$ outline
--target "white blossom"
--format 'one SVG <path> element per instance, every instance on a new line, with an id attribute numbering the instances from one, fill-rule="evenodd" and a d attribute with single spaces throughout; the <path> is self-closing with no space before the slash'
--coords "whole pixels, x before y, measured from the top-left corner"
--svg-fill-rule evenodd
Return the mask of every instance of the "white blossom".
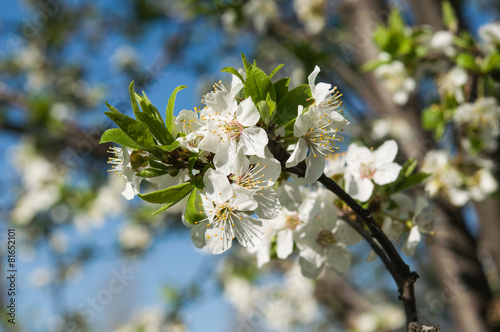
<path id="1" fill-rule="evenodd" d="M 308 33 L 313 35 L 317 34 L 323 30 L 325 26 L 326 22 L 325 11 L 326 4 L 327 4 L 325 0 L 294 0 L 293 5 L 294 5 L 294 9 L 300 22 L 304 24 L 304 28 Z"/>
<path id="2" fill-rule="evenodd" d="M 437 31 L 430 40 L 429 44 L 430 48 L 434 50 L 439 51 L 452 58 L 456 53 L 455 47 L 453 43 L 453 38 L 454 38 L 453 34 L 449 31 Z"/>
<path id="3" fill-rule="evenodd" d="M 394 162 L 398 149 L 397 143 L 393 140 L 389 140 L 380 146 L 377 150 L 373 151 L 364 146 L 360 146 L 354 143 L 349 146 L 346 157 L 346 171 L 344 175 L 346 190 L 352 197 L 362 202 L 366 201 L 371 197 L 374 187 L 374 183 L 380 185 L 388 184 L 396 180 L 402 167 Z"/>
<path id="4" fill-rule="evenodd" d="M 294 125 L 294 136 L 299 138 L 294 150 L 289 158 L 286 162 L 286 167 L 293 167 L 305 159 L 307 168 L 305 176 L 306 182 L 313 182 L 317 180 L 323 172 L 325 165 L 325 156 L 333 153 L 337 142 L 344 138 L 336 133 L 345 127 L 349 122 L 337 112 L 332 112 L 328 114 L 319 107 L 311 107 L 308 112 L 302 113 L 302 106 L 299 106 L 297 119 Z"/>
<path id="5" fill-rule="evenodd" d="M 127 223 L 120 229 L 118 238 L 121 245 L 124 249 L 136 249 L 143 250 L 150 246 L 151 242 L 151 236 L 149 232 L 145 226 L 139 224 L 133 223 Z"/>
<path id="6" fill-rule="evenodd" d="M 474 103 L 465 103 L 460 105 L 454 112 L 453 119 L 457 124 L 465 125 L 473 129 L 479 129 L 486 130 L 497 129 L 499 128 L 500 108 L 495 98 L 491 97 L 477 99 Z"/>
<path id="7" fill-rule="evenodd" d="M 110 171 L 118 175 L 123 177 L 126 181 L 125 190 L 121 193 L 127 200 L 131 200 L 139 193 L 140 183 L 142 180 L 142 178 L 138 177 L 132 166 L 130 162 L 130 155 L 133 150 L 129 148 L 125 147 L 121 148 L 116 147 L 112 147 L 109 152 L 115 154 L 115 157 L 110 157 L 108 163 L 112 165 L 112 169 Z"/>
<path id="8" fill-rule="evenodd" d="M 300 263 L 302 272 L 304 276 L 314 278 L 318 276 L 325 265 L 341 273 L 347 272 L 350 266 L 351 260 L 351 254 L 344 246 L 354 244 L 361 240 L 360 235 L 345 222 L 341 219 L 337 219 L 336 208 L 329 202 L 322 203 L 322 211 L 315 219 L 302 228 L 301 233 L 297 238 L 296 243 L 300 251 Z"/>
<path id="9" fill-rule="evenodd" d="M 180 146 L 189 150 L 196 153 L 199 152 L 198 146 L 204 137 L 205 127 L 203 121 L 199 119 L 198 111 L 195 107 L 195 111 L 183 109 L 175 119 L 175 121 L 178 132 L 184 134 L 184 136 L 179 136 L 176 140 L 180 142 Z"/>
<path id="10" fill-rule="evenodd" d="M 453 96 L 459 104 L 464 102 L 463 86 L 467 83 L 468 79 L 468 75 L 462 68 L 458 67 L 454 67 L 453 69 L 442 75 L 437 78 L 436 82 L 440 93 L 446 96 Z"/>
<path id="11" fill-rule="evenodd" d="M 411 76 L 410 78 L 403 63 L 397 60 L 387 64 L 380 65 L 374 72 L 374 74 L 390 92 L 393 96 L 393 101 L 399 105 L 403 105 L 407 103 L 410 95 L 416 88 L 416 82 Z"/>
<path id="12" fill-rule="evenodd" d="M 493 48 L 500 45 L 500 22 L 496 22 L 494 23 L 489 23 L 485 24 L 480 27 L 478 32 L 480 37 L 486 42 L 488 48 Z"/>
<path id="13" fill-rule="evenodd" d="M 218 170 L 226 175 L 230 173 L 230 168 L 235 162 L 240 163 L 243 161 L 237 159 L 240 150 L 246 155 L 254 155 L 264 158 L 265 154 L 264 152 L 268 142 L 268 138 L 266 132 L 262 128 L 255 126 L 260 118 L 259 113 L 250 97 L 237 104 L 234 98 L 237 92 L 242 88 L 235 84 L 228 92 L 223 85 L 217 85 L 221 88 L 213 93 L 205 95 L 205 103 L 209 106 L 202 110 L 200 118 L 206 125 L 206 129 L 205 136 L 197 146 L 204 150 L 215 153 L 213 163 Z M 233 78 L 233 82 L 239 78 Z"/>
<path id="14" fill-rule="evenodd" d="M 220 172 L 209 169 L 204 176 L 204 182 L 207 194 L 201 195 L 203 207 L 207 218 L 195 224 L 192 228 L 192 237 L 197 237 L 196 233 L 205 235 L 205 243 L 213 254 L 219 254 L 230 248 L 232 244 L 232 240 L 236 237 L 239 243 L 245 247 L 253 247 L 259 245 L 263 238 L 263 230 L 262 221 L 251 217 L 248 213 L 253 213 L 258 206 L 258 204 L 247 190 L 239 186 L 230 184 L 226 176 Z"/>

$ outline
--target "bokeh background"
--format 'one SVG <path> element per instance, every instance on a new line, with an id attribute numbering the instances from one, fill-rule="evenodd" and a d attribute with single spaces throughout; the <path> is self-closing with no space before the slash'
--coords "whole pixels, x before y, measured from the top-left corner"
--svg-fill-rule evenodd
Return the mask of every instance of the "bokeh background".
<path id="1" fill-rule="evenodd" d="M 391 6 L 398 7 L 408 25 L 426 24 L 436 31 L 443 28 L 440 1 L 324 0 L 221 0 L 213 1 L 191 0 L 94 0 L 28 0 L 0 2 L 0 161 L 1 265 L 0 331 L 146 331 L 400 331 L 406 320 L 394 284 L 380 262 L 365 263 L 368 247 L 362 243 L 356 247 L 353 268 L 345 277 L 329 271 L 317 282 L 301 278 L 294 261 L 274 262 L 257 271 L 254 257 L 238 246 L 216 257 L 193 247 L 188 230 L 180 222 L 181 207 L 153 217 L 154 208 L 137 199 L 126 201 L 121 195 L 125 181 L 107 172 L 108 145 L 99 145 L 100 134 L 113 125 L 104 115 L 104 101 L 129 114 L 128 83 L 134 79 L 137 92 L 143 90 L 160 111 L 165 108 L 170 92 L 179 85 L 190 86 L 178 94 L 175 111 L 201 106 L 201 98 L 218 80 L 228 81 L 228 75 L 219 71 L 226 66 L 241 67 L 241 51 L 269 73 L 277 64 L 285 63 L 279 77 L 291 76 L 291 86 L 303 83 L 316 64 L 322 68 L 321 80 L 337 85 L 343 93 L 347 117 L 353 124 L 347 135 L 366 136 L 367 141 L 378 141 L 370 135 L 370 120 L 391 115 L 386 135 L 400 140 L 411 134 L 401 131 L 399 120 L 419 128 L 419 118 L 408 114 L 420 111 L 435 89 L 425 78 L 408 107 L 402 108 L 390 101 L 370 74 L 360 72 L 360 65 L 378 55 L 371 39 L 375 26 L 388 18 Z M 455 259 L 458 265 L 449 267 L 435 258 L 436 241 L 432 237 L 408 263 L 423 277 L 417 282 L 417 305 L 423 322 L 441 325 L 444 331 L 455 331 L 464 312 L 475 312 L 485 331 L 500 329 L 499 267 L 494 263 L 498 247 L 489 245 L 472 204 L 453 211 L 465 216 L 459 230 L 465 244 Z M 500 19 L 500 1 L 452 0 L 461 28 L 476 38 L 479 25 Z M 17 317 L 15 326 L 5 321 L 6 282 L 6 228 L 17 229 Z M 485 233 L 500 234 L 497 216 Z"/>

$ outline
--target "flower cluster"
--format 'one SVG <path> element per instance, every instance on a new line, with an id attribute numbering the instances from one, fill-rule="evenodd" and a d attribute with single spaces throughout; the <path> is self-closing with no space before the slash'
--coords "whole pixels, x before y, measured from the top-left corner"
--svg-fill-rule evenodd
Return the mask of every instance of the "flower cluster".
<path id="1" fill-rule="evenodd" d="M 350 123 L 343 115 L 342 94 L 329 84 L 315 81 L 321 69 L 316 66 L 308 79 L 308 83 L 289 90 L 287 78 L 272 82 L 271 78 L 279 68 L 268 75 L 243 57 L 244 70 L 224 69 L 232 75 L 231 85 L 226 86 L 220 81 L 202 99 L 203 107 L 192 110 L 182 110 L 175 118 L 173 111 L 176 93 L 184 87 L 176 88 L 168 103 L 165 121 L 146 96 L 136 95 L 131 84 L 130 94 L 136 120 L 122 114 L 112 107 L 106 114 L 119 125 L 119 129 L 110 129 L 103 135 L 102 142 L 112 141 L 121 144 L 123 148 L 111 148 L 115 156 L 110 159 L 112 170 L 126 179 L 124 198 L 131 199 L 137 195 L 145 201 L 163 205 L 157 212 L 166 210 L 180 202 L 183 222 L 190 229 L 193 242 L 199 248 L 207 247 L 212 254 L 221 254 L 230 248 L 235 240 L 255 254 L 259 265 L 267 263 L 275 251 L 277 258 L 285 259 L 294 253 L 298 254 L 302 273 L 309 277 L 317 277 L 326 266 L 345 273 L 350 267 L 351 254 L 347 247 L 360 241 L 361 237 L 349 224 L 353 214 L 333 194 L 316 182 L 323 174 L 338 179 L 352 197 L 362 202 L 389 196 L 386 192 L 398 192 L 397 186 L 408 187 L 405 181 L 414 172 L 406 168 L 405 175 L 400 175 L 403 167 L 394 162 L 398 149 L 395 140 L 389 140 L 374 150 L 352 142 L 346 153 L 337 153 L 339 143 L 345 139 L 339 134 Z M 150 244 L 148 234 L 139 242 L 130 241 L 130 232 L 122 231 L 122 240 L 129 248 L 146 247 Z M 143 193 L 140 187 L 141 182 L 156 186 L 156 191 Z"/>

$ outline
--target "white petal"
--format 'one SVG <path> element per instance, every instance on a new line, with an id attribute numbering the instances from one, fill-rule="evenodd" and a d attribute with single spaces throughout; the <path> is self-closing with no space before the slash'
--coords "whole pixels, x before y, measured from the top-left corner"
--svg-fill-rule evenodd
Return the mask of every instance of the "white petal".
<path id="1" fill-rule="evenodd" d="M 398 150 L 398 146 L 395 140 L 389 140 L 385 142 L 374 152 L 375 158 L 375 165 L 377 166 L 382 165 L 393 162 L 397 154 Z"/>
<path id="2" fill-rule="evenodd" d="M 323 269 L 323 263 L 319 266 L 317 266 L 313 263 L 312 263 L 301 257 L 299 260 L 299 264 L 301 268 L 302 275 L 305 277 L 310 278 L 316 278 L 319 276 Z"/>
<path id="3" fill-rule="evenodd" d="M 362 202 L 366 202 L 371 196 L 373 192 L 374 185 L 370 179 L 364 178 L 354 178 L 350 173 L 346 179 L 346 188 L 348 193 L 354 198 Z"/>
<path id="4" fill-rule="evenodd" d="M 233 183 L 232 187 L 234 194 L 233 196 L 229 198 L 230 203 L 232 207 L 240 211 L 254 211 L 258 207 L 258 203 L 252 197 L 253 192 L 252 191 L 237 185 Z"/>
<path id="5" fill-rule="evenodd" d="M 299 217 L 301 221 L 306 223 L 315 218 L 321 211 L 321 201 L 318 199 L 314 197 L 315 198 L 307 198 L 302 202 L 300 206 L 297 210 L 298 210 Z"/>
<path id="6" fill-rule="evenodd" d="M 294 125 L 294 136 L 296 137 L 300 137 L 305 135 L 310 127 L 309 115 L 308 117 L 306 114 L 301 114 L 301 109 L 299 106 L 299 114 L 296 119 L 296 121 Z"/>
<path id="7" fill-rule="evenodd" d="M 319 74 L 320 70 L 319 66 L 316 65 L 313 71 L 308 77 L 308 83 L 311 88 L 312 89 L 313 89 L 315 85 L 315 81 L 318 74 Z"/>
<path id="8" fill-rule="evenodd" d="M 300 138 L 294 150 L 289 158 L 286 162 L 286 167 L 290 168 L 295 166 L 306 158 L 308 150 L 307 143 L 304 139 Z"/>
<path id="9" fill-rule="evenodd" d="M 294 244 L 292 231 L 288 229 L 285 229 L 278 231 L 277 235 L 276 242 L 277 257 L 281 259 L 286 259 L 293 251 L 293 244 Z"/>
<path id="10" fill-rule="evenodd" d="M 381 168 L 377 169 L 373 177 L 373 179 L 376 184 L 383 185 L 388 184 L 394 182 L 397 178 L 402 168 L 401 166 L 395 163 L 391 163 L 383 166 Z"/>
<path id="11" fill-rule="evenodd" d="M 137 194 L 137 190 L 134 187 L 132 183 L 127 181 L 124 191 L 122 193 L 123 197 L 124 197 L 128 200 L 132 200 L 135 196 Z"/>
<path id="12" fill-rule="evenodd" d="M 207 228 L 205 222 L 201 223 L 199 223 L 191 227 L 191 238 L 194 245 L 198 248 L 202 248 L 206 245 L 205 238 L 205 233 Z"/>
<path id="13" fill-rule="evenodd" d="M 258 203 L 258 207 L 255 210 L 255 212 L 259 218 L 264 219 L 272 220 L 277 218 L 280 214 L 281 209 L 281 205 L 279 200 L 278 195 L 273 189 L 269 188 L 265 188 L 257 192 L 252 198 Z"/>
<path id="14" fill-rule="evenodd" d="M 258 245 L 262 242 L 263 238 L 263 226 L 261 220 L 252 218 L 244 213 L 237 213 L 238 218 L 234 218 L 234 227 L 235 235 L 241 245 L 245 247 L 254 247 Z"/>
<path id="15" fill-rule="evenodd" d="M 218 144 L 216 152 L 214 157 L 213 162 L 217 170 L 226 175 L 227 175 L 231 172 L 231 168 L 234 164 L 238 153 L 236 143 L 235 141 L 225 141 L 227 142 L 222 142 Z"/>
<path id="16" fill-rule="evenodd" d="M 270 243 L 266 241 L 263 241 L 261 245 L 256 254 L 257 263 L 257 267 L 260 268 L 265 264 L 269 262 L 270 260 Z"/>
<path id="17" fill-rule="evenodd" d="M 338 219 L 336 227 L 333 231 L 335 240 L 339 243 L 350 245 L 356 244 L 362 240 L 362 236 L 353 228 L 346 222 L 342 219 Z"/>
<path id="18" fill-rule="evenodd" d="M 311 154 L 306 158 L 306 163 L 307 167 L 306 170 L 305 179 L 308 183 L 312 183 L 316 181 L 323 173 L 325 166 L 325 158 L 323 155 L 319 154 L 315 156 L 313 153 L 309 153 Z"/>
<path id="19" fill-rule="evenodd" d="M 421 239 L 421 236 L 417 226 L 413 226 L 410 231 L 408 238 L 402 249 L 402 250 L 406 255 L 410 257 L 414 255 L 417 247 Z"/>
<path id="20" fill-rule="evenodd" d="M 242 101 L 238 106 L 236 113 L 236 117 L 239 123 L 244 126 L 248 127 L 253 126 L 257 123 L 260 118 L 260 115 L 253 102 L 250 96 L 248 98 Z"/>
<path id="21" fill-rule="evenodd" d="M 205 235 L 205 241 L 207 246 L 213 254 L 218 254 L 222 253 L 231 247 L 232 243 L 232 240 L 234 236 L 233 228 L 228 225 L 224 225 L 224 223 L 220 223 L 222 227 L 214 227 L 213 224 L 207 228 Z M 229 219 L 228 222 L 232 222 Z M 226 226 L 225 228 L 222 226 Z M 224 228 L 224 230 L 221 229 Z"/>
<path id="22" fill-rule="evenodd" d="M 206 172 L 203 178 L 204 185 L 205 185 L 207 195 L 213 200 L 220 202 L 225 202 L 229 200 L 233 195 L 233 191 L 229 182 L 226 176 L 220 172 L 209 168 Z"/>
<path id="23" fill-rule="evenodd" d="M 267 146 L 268 140 L 267 134 L 264 129 L 257 127 L 249 127 L 244 129 L 240 137 L 240 143 L 238 143 L 242 146 L 243 152 L 247 155 L 256 155 L 262 158 L 265 158 L 265 147 Z"/>
<path id="24" fill-rule="evenodd" d="M 350 267 L 351 263 L 351 252 L 346 249 L 336 246 L 331 246 L 328 251 L 326 265 L 340 273 L 344 273 L 348 271 Z"/>

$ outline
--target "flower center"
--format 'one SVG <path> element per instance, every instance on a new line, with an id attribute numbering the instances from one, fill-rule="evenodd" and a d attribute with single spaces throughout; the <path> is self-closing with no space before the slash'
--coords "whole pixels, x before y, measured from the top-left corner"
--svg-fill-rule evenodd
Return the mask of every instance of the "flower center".
<path id="1" fill-rule="evenodd" d="M 301 222 L 301 221 L 297 214 L 295 213 L 296 214 L 288 215 L 286 218 L 285 224 L 287 228 L 292 229 L 290 230 L 295 230 L 297 227 Z"/>
<path id="2" fill-rule="evenodd" d="M 318 233 L 318 235 L 316 241 L 322 248 L 327 248 L 336 243 L 336 242 L 331 231 L 323 230 Z"/>
<path id="3" fill-rule="evenodd" d="M 373 164 L 371 163 L 361 163 L 360 170 L 360 176 L 361 178 L 365 178 L 372 179 L 376 171 Z"/>
<path id="4" fill-rule="evenodd" d="M 225 127 L 225 130 L 227 134 L 230 139 L 238 139 L 240 136 L 243 130 L 243 126 L 238 122 L 235 120 L 232 121 L 227 123 Z"/>

